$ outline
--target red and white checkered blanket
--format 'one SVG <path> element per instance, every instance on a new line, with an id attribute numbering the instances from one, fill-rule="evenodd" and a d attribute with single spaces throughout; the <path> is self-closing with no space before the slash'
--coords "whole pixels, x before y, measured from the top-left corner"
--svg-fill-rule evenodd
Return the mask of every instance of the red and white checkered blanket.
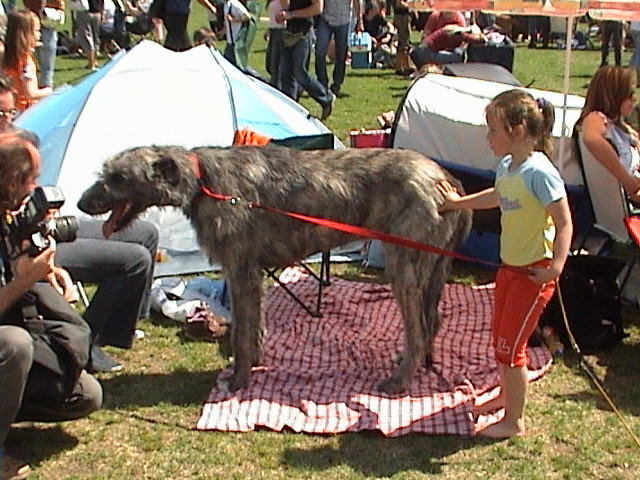
<path id="1" fill-rule="evenodd" d="M 376 390 L 375 385 L 391 373 L 395 359 L 403 344 L 401 319 L 389 286 L 332 278 L 330 286 L 324 289 L 322 301 L 322 318 L 312 318 L 279 287 L 270 289 L 266 303 L 267 320 L 269 333 L 265 347 L 264 365 L 254 369 L 248 387 L 232 394 L 222 392 L 213 387 L 197 425 L 200 430 L 250 431 L 260 426 L 279 431 L 287 427 L 297 432 L 332 433 L 377 430 L 388 436 L 398 436 L 413 432 L 444 434 L 474 435 L 474 425 L 471 410 L 477 396 L 483 402 L 497 394 L 498 375 L 490 340 L 490 328 L 492 313 L 493 285 L 475 287 L 449 283 L 445 288 L 440 305 L 442 325 L 434 344 L 434 364 L 432 369 L 419 371 L 406 394 L 390 396 Z M 317 282 L 291 269 L 290 288 L 308 304 L 313 305 L 317 294 Z M 551 356 L 545 347 L 528 349 L 530 380 L 541 377 L 551 365 Z M 231 373 L 229 368 L 220 373 L 223 378 Z"/>

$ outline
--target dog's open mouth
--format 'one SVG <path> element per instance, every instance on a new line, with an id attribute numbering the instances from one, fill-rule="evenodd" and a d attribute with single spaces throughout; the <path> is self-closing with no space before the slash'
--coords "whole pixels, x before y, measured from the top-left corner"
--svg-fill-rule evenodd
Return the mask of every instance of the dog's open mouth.
<path id="1" fill-rule="evenodd" d="M 124 228 L 129 225 L 141 210 L 138 205 L 131 203 L 124 203 L 112 209 L 110 217 L 103 223 L 103 233 L 106 239 L 108 238 L 114 233 Z"/>

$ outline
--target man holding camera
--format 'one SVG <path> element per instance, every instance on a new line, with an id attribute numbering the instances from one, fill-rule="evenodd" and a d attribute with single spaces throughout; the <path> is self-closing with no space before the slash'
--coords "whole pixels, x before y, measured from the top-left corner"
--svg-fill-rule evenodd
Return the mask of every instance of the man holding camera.
<path id="1" fill-rule="evenodd" d="M 39 154 L 33 144 L 15 135 L 0 136 L 0 206 L 3 214 L 0 220 L 1 240 L 0 257 L 0 456 L 2 480 L 27 478 L 29 467 L 4 454 L 4 444 L 11 424 L 16 421 L 60 421 L 81 418 L 101 407 L 103 390 L 97 380 L 86 372 L 91 334 L 90 328 L 65 299 L 49 284 L 41 281 L 56 275 L 58 268 L 54 266 L 55 242 L 49 239 L 50 243 L 27 254 L 19 252 L 30 244 L 29 240 L 16 238 L 14 223 L 23 215 L 19 209 L 23 200 L 29 196 L 35 187 L 40 168 Z"/>
<path id="2" fill-rule="evenodd" d="M 112 235 L 108 241 L 102 233 L 102 222 L 90 219 L 79 221 L 77 240 L 67 243 L 60 243 L 57 248 L 56 263 L 68 271 L 75 280 L 96 284 L 97 288 L 83 316 L 92 329 L 92 343 L 89 369 L 93 372 L 116 372 L 122 369 L 122 365 L 102 350 L 102 346 L 109 345 L 127 349 L 132 346 L 137 320 L 149 315 L 149 294 L 155 262 L 155 255 L 158 244 L 158 231 L 152 223 L 137 220 L 130 228 Z M 14 94 L 9 80 L 0 74 L 0 133 L 15 130 L 12 124 L 15 108 Z M 59 269 L 62 290 L 65 295 L 71 294 L 71 280 Z M 29 132 L 24 132 L 35 145 L 38 137 Z"/>

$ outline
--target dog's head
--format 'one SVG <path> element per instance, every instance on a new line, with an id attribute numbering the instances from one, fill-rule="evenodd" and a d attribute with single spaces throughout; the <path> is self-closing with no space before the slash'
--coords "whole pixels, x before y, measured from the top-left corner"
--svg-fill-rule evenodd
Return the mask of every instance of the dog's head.
<path id="1" fill-rule="evenodd" d="M 152 206 L 174 206 L 184 208 L 191 201 L 197 187 L 197 180 L 194 175 L 189 157 L 189 151 L 181 147 L 138 147 L 122 152 L 106 162 L 97 182 L 84 192 L 78 203 L 78 208 L 87 214 L 96 215 L 111 212 L 110 218 L 105 222 L 103 229 L 105 236 L 125 228 L 142 212 Z"/>

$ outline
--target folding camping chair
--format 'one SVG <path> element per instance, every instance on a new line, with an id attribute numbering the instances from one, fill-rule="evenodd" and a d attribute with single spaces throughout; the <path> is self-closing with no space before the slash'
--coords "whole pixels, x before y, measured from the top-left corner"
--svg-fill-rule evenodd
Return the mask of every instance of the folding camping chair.
<path id="1" fill-rule="evenodd" d="M 595 220 L 593 226 L 608 236 L 608 240 L 598 253 L 601 253 L 608 249 L 614 240 L 634 247 L 635 251 L 632 260 L 628 263 L 628 267 L 620 286 L 621 291 L 624 287 L 632 270 L 640 255 L 640 210 L 633 207 L 620 183 L 591 153 L 585 145 L 580 132 L 576 131 L 573 138 L 577 143 L 581 167 L 588 196 L 591 202 L 593 215 Z M 586 236 L 582 243 L 583 247 L 586 240 Z"/>
<path id="2" fill-rule="evenodd" d="M 307 313 L 313 317 L 322 317 L 321 304 L 323 287 L 330 285 L 330 251 L 321 252 L 321 260 L 320 271 L 317 275 L 305 262 L 301 262 L 297 265 L 302 267 L 306 272 L 318 281 L 318 286 L 315 309 L 306 304 L 288 287 L 286 283 L 282 282 L 277 274 L 280 269 L 276 268 L 265 268 L 265 273 L 283 288 L 287 294 L 303 308 Z"/>

